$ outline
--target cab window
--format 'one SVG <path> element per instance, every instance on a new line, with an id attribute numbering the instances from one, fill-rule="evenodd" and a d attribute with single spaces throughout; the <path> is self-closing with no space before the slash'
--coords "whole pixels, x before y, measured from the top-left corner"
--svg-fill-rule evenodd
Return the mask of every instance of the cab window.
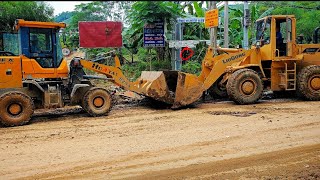
<path id="1" fill-rule="evenodd" d="M 30 52 L 33 53 L 52 53 L 52 44 L 51 33 L 51 29 L 30 29 Z"/>
<path id="2" fill-rule="evenodd" d="M 52 68 L 54 64 L 53 61 L 53 50 L 51 34 L 52 34 L 52 30 L 50 29 L 46 29 L 30 28 L 29 45 L 29 49 L 31 56 L 31 58 L 33 58 L 38 62 L 41 67 L 46 68 Z"/>
<path id="3" fill-rule="evenodd" d="M 269 44 L 270 42 L 271 25 L 271 20 L 269 17 L 268 19 L 259 21 L 260 22 L 257 22 L 256 26 L 257 28 L 256 41 L 258 41 L 262 40 L 263 42 L 263 44 Z"/>

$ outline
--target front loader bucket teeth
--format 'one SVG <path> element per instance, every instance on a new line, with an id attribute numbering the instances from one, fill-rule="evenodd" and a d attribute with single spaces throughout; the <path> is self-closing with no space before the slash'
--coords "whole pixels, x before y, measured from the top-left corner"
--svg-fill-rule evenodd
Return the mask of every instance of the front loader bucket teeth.
<path id="1" fill-rule="evenodd" d="M 202 95 L 204 90 L 203 89 L 203 82 L 199 81 L 197 76 L 191 74 L 180 72 L 178 74 L 178 78 L 176 87 L 175 96 L 174 102 L 172 108 L 173 109 L 179 108 L 179 107 L 188 105 L 198 100 Z"/>
<path id="2" fill-rule="evenodd" d="M 191 104 L 200 98 L 203 92 L 202 85 L 203 87 L 203 83 L 198 80 L 197 76 L 190 74 L 185 73 L 176 71 L 143 71 L 139 79 L 140 83 L 139 89 L 141 94 L 156 100 L 164 102 L 168 104 L 172 104 L 172 108 L 174 109 Z"/>

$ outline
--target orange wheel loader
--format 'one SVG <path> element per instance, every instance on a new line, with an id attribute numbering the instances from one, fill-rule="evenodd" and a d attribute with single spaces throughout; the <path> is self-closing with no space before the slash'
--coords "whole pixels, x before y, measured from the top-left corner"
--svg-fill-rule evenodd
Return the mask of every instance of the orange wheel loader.
<path id="1" fill-rule="evenodd" d="M 4 34 L 3 45 L 4 49 L 0 53 L 0 122 L 6 126 L 14 126 L 27 124 L 33 114 L 35 109 L 46 108 L 60 108 L 66 105 L 81 105 L 91 116 L 98 116 L 107 114 L 112 106 L 112 94 L 103 88 L 96 87 L 87 79 L 78 79 L 76 73 L 69 73 L 69 69 L 67 63 L 62 54 L 59 36 L 59 30 L 67 26 L 63 23 L 27 21 L 20 19 L 16 20 L 14 28 L 17 33 L 11 34 Z M 17 49 L 16 53 L 11 51 Z M 14 38 L 7 38 L 11 35 Z"/>

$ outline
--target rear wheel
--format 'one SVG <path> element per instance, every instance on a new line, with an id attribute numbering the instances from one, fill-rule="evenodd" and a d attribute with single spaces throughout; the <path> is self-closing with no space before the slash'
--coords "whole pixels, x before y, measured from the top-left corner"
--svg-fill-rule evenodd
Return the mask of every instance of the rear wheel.
<path id="1" fill-rule="evenodd" d="M 229 98 L 233 100 L 235 103 L 240 104 L 251 104 L 256 102 L 261 98 L 263 91 L 263 83 L 257 72 L 253 70 L 249 69 L 241 69 L 236 71 L 232 74 L 228 80 L 227 85 L 227 92 L 229 96 Z"/>
<path id="2" fill-rule="evenodd" d="M 312 66 L 308 66 L 302 69 L 298 76 L 298 80 L 297 84 L 298 90 L 299 95 L 308 100 L 320 100 L 320 66 L 314 65 L 310 65 Z"/>
<path id="3" fill-rule="evenodd" d="M 85 93 L 82 104 L 83 109 L 88 112 L 91 116 L 99 116 L 106 115 L 110 110 L 112 106 L 112 99 L 108 91 L 102 88 L 101 88 L 96 87 L 92 88 Z"/>
<path id="4" fill-rule="evenodd" d="M 21 92 L 15 91 L 14 92 L 10 92 L 3 94 L 0 98 L 0 122 L 6 126 L 17 126 L 26 124 L 31 118 L 34 112 L 34 104 L 31 98 L 27 95 Z"/>

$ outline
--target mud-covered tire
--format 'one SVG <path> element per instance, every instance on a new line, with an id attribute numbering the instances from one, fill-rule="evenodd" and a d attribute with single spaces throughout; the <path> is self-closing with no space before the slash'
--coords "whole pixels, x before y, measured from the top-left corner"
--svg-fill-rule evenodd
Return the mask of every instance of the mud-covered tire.
<path id="1" fill-rule="evenodd" d="M 108 113 L 111 109 L 113 101 L 111 96 L 107 90 L 102 88 L 97 87 L 93 87 L 86 92 L 83 99 L 82 104 L 83 109 L 92 116 L 102 116 L 108 114 Z"/>
<path id="2" fill-rule="evenodd" d="M 316 65 L 312 65 L 305 67 L 299 72 L 297 80 L 297 85 L 299 97 L 300 96 L 307 100 L 318 101 L 320 100 L 320 66 Z"/>
<path id="3" fill-rule="evenodd" d="M 244 68 L 246 69 L 241 69 L 236 71 L 232 74 L 228 80 L 227 85 L 227 91 L 229 98 L 235 102 L 237 104 L 251 104 L 255 103 L 262 97 L 263 91 L 263 82 L 257 72 L 253 70 Z"/>
<path id="4" fill-rule="evenodd" d="M 220 81 L 218 81 L 214 83 L 208 90 L 209 95 L 213 98 L 227 98 L 228 96 L 227 92 L 226 87 L 221 87 L 218 82 Z"/>
<path id="5" fill-rule="evenodd" d="M 34 104 L 32 100 L 29 96 L 24 93 L 18 91 L 14 91 L 12 92 L 8 92 L 0 96 L 0 120 L 3 125 L 8 126 L 18 126 L 23 125 L 29 122 L 30 119 L 34 112 Z"/>

